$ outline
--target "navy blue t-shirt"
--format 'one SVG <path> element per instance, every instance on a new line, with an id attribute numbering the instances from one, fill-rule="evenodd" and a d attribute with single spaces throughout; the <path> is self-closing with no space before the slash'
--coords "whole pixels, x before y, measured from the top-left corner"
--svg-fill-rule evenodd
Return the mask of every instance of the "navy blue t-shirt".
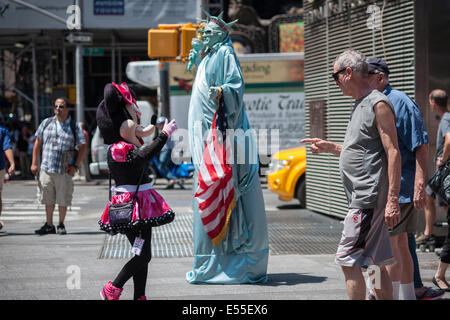
<path id="1" fill-rule="evenodd" d="M 416 166 L 415 149 L 419 146 L 429 142 L 427 131 L 425 130 L 421 113 L 416 103 L 407 95 L 400 91 L 393 89 L 389 84 L 383 93 L 388 97 L 394 107 L 399 148 L 401 153 L 402 163 L 401 185 L 399 199 L 399 203 L 408 203 L 413 202 L 414 196 L 415 166 Z"/>

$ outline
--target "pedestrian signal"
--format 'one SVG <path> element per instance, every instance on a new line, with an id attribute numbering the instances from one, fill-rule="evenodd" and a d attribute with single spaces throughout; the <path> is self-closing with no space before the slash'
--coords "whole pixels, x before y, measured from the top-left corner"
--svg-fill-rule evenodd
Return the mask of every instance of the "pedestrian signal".
<path id="1" fill-rule="evenodd" d="M 149 29 L 148 34 L 148 57 L 152 59 L 158 59 L 162 61 L 187 61 L 189 53 L 192 48 L 191 42 L 197 35 L 197 31 L 199 25 L 190 23 L 186 24 L 159 24 L 157 29 Z"/>
<path id="2" fill-rule="evenodd" d="M 178 54 L 179 51 L 178 46 L 178 30 L 173 28 L 174 29 L 150 29 L 148 32 L 148 54 L 149 58 L 158 58 L 162 57 L 171 58 L 175 58 Z"/>
<path id="3" fill-rule="evenodd" d="M 180 28 L 181 32 L 181 56 L 185 58 L 189 56 L 189 53 L 192 48 L 192 44 L 191 43 L 193 38 L 196 38 L 197 34 L 197 29 L 194 25 L 190 24 L 185 24 L 187 25 L 184 25 Z"/>

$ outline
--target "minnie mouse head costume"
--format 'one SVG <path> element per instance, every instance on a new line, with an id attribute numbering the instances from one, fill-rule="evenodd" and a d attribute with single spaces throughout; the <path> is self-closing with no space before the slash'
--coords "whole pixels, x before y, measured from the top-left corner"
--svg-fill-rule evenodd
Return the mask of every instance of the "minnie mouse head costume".
<path id="1" fill-rule="evenodd" d="M 114 83 L 108 83 L 104 89 L 104 98 L 99 105 L 96 114 L 97 124 L 105 143 L 109 145 L 107 156 L 108 167 L 116 185 L 113 189 L 114 194 L 111 199 L 111 204 L 128 202 L 132 197 L 140 180 L 141 182 L 138 194 L 138 199 L 131 224 L 118 229 L 110 225 L 107 205 L 99 222 L 101 229 L 111 233 L 125 233 L 131 230 L 138 230 L 144 227 L 160 225 L 173 221 L 174 213 L 163 199 L 151 186 L 149 177 L 145 172 L 149 161 L 162 149 L 168 138 L 178 128 L 174 119 L 169 124 L 167 120 L 161 133 L 149 145 L 143 145 L 142 137 L 150 135 L 154 130 L 154 124 L 144 127 L 140 126 L 140 113 L 134 95 L 125 83 L 118 85 Z"/>
<path id="2" fill-rule="evenodd" d="M 144 128 L 140 124 L 140 120 L 141 114 L 139 110 L 133 93 L 125 82 L 120 85 L 113 83 L 105 85 L 104 92 L 104 97 L 97 109 L 96 117 L 98 126 L 106 144 L 112 144 L 124 139 L 134 144 L 139 147 L 143 145 L 142 138 L 150 135 L 154 130 L 154 125 L 152 124 Z"/>

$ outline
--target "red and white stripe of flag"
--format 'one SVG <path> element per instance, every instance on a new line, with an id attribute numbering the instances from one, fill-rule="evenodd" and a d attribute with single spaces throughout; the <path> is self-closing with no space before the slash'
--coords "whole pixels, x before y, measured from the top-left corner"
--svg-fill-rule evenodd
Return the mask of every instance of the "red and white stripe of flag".
<path id="1" fill-rule="evenodd" d="M 220 131 L 216 130 L 215 121 L 216 123 L 216 115 L 215 115 L 210 133 L 208 135 L 199 170 L 197 188 L 195 196 L 198 202 L 200 216 L 206 232 L 212 242 L 213 246 L 217 245 L 225 238 L 231 214 L 236 204 L 234 196 L 234 186 L 232 176 L 232 168 L 226 161 L 226 156 L 230 154 L 230 145 L 218 138 Z"/>

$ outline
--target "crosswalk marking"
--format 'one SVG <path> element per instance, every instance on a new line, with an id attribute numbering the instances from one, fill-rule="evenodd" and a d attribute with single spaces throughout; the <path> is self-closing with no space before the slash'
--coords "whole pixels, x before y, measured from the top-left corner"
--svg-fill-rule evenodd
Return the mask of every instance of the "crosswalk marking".
<path id="1" fill-rule="evenodd" d="M 171 257 L 175 256 L 180 257 L 189 257 L 193 256 L 193 216 L 190 214 L 176 214 L 175 220 L 171 223 L 163 226 L 152 228 L 152 239 L 151 243 L 152 251 L 152 257 Z M 119 234 L 112 236 L 108 234 L 105 234 L 104 242 L 99 254 L 99 259 L 114 259 L 129 258 L 133 257 L 133 253 L 131 251 L 131 245 L 125 235 Z"/>
<path id="2" fill-rule="evenodd" d="M 45 219 L 45 205 L 41 204 L 35 199 L 9 198 L 2 201 L 3 205 L 2 211 L 0 216 L 0 220 L 9 221 L 16 221 L 35 220 L 40 221 Z M 81 208 L 79 205 L 83 201 L 77 201 L 77 205 L 69 206 L 67 212 L 66 217 L 70 220 L 78 216 L 80 212 Z M 56 205 L 55 214 L 59 213 Z"/>

